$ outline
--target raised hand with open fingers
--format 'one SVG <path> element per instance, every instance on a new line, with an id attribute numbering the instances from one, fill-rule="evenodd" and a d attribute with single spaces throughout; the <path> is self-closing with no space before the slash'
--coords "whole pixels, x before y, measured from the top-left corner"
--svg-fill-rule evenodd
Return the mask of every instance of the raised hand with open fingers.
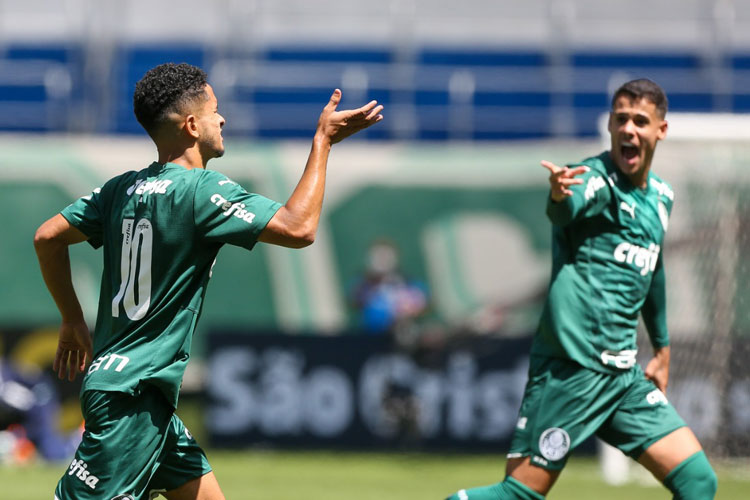
<path id="1" fill-rule="evenodd" d="M 330 140 L 331 144 L 335 144 L 352 135 L 382 120 L 383 116 L 380 114 L 383 109 L 383 105 L 378 105 L 377 101 L 374 100 L 359 108 L 351 110 L 345 110 L 337 111 L 337 107 L 341 99 L 342 94 L 340 90 L 336 89 L 333 93 L 328 103 L 324 108 L 319 118 L 318 124 L 317 133 L 322 134 Z"/>
<path id="2" fill-rule="evenodd" d="M 569 188 L 570 186 L 583 183 L 582 179 L 575 177 L 589 171 L 589 167 L 583 166 L 572 168 L 558 166 L 551 162 L 542 160 L 541 165 L 551 172 L 549 177 L 550 187 L 550 196 L 553 201 L 558 202 L 568 197 L 574 194 Z"/>

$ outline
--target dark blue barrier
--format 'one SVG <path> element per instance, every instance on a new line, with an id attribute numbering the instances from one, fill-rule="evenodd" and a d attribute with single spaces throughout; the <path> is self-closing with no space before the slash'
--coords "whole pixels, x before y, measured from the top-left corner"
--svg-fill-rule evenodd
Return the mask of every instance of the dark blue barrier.
<path id="1" fill-rule="evenodd" d="M 230 334 L 208 335 L 207 364 L 211 375 L 207 383 L 208 408 L 205 421 L 212 446 L 239 447 L 256 444 L 302 447 L 381 448 L 399 445 L 438 449 L 505 451 L 515 425 L 527 374 L 530 339 L 469 339 L 439 348 L 423 348 L 408 352 L 392 348 L 389 338 L 359 335 L 330 337 Z"/>

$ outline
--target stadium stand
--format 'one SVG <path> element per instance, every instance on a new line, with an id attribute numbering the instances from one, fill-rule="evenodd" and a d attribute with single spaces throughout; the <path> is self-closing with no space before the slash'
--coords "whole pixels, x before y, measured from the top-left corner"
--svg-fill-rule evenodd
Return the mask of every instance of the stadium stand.
<path id="1" fill-rule="evenodd" d="M 0 27 L 0 130 L 120 133 L 141 133 L 132 115 L 131 90 L 143 71 L 163 61 L 183 61 L 207 67 L 220 95 L 228 121 L 227 134 L 264 138 L 305 138 L 310 125 L 299 121 L 298 116 L 313 115 L 332 87 L 343 87 L 345 98 L 353 102 L 370 95 L 387 105 L 395 117 L 387 125 L 364 136 L 370 139 L 468 140 L 596 136 L 596 117 L 614 86 L 631 75 L 652 77 L 668 90 L 674 111 L 748 112 L 750 101 L 745 84 L 750 77 L 750 58 L 746 46 L 750 8 L 739 1 L 675 0 L 654 4 L 645 0 L 631 2 L 627 24 L 604 4 L 593 0 L 548 1 L 533 0 L 517 4 L 467 0 L 459 17 L 452 1 L 369 2 L 325 3 L 255 1 L 251 2 L 226 1 L 224 10 L 191 1 L 174 10 L 168 1 L 157 5 L 138 0 L 110 9 L 73 0 L 64 5 L 48 0 L 34 0 L 29 3 L 0 2 Z M 204 20 L 206 28 L 192 32 L 178 28 L 190 12 Z M 48 15 L 34 16 L 35 23 L 19 29 L 18 22 L 33 8 Z M 176 22 L 161 26 L 166 15 Z M 331 41 L 331 29 L 336 31 L 336 44 Z"/>

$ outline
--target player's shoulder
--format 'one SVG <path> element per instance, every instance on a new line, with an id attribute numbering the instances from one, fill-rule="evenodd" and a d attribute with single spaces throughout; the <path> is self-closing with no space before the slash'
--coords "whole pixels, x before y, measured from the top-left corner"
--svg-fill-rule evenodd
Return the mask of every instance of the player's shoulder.
<path id="1" fill-rule="evenodd" d="M 239 184 L 224 174 L 213 170 L 201 169 L 194 169 L 199 171 L 196 173 L 198 177 L 198 182 L 207 185 L 216 185 L 220 186 L 231 185 L 237 185 Z"/>
<path id="2" fill-rule="evenodd" d="M 127 189 L 129 186 L 134 185 L 140 174 L 143 170 L 140 171 L 132 170 L 117 175 L 111 178 L 104 183 L 101 188 L 101 192 L 105 195 L 111 193 L 121 190 L 122 188 Z"/>
<path id="3" fill-rule="evenodd" d="M 648 181 L 650 189 L 654 191 L 663 203 L 664 202 L 670 209 L 674 202 L 675 194 L 671 185 L 653 172 L 650 172 Z"/>
<path id="4" fill-rule="evenodd" d="M 245 190 L 238 183 L 222 173 L 216 171 L 201 169 L 197 174 L 198 191 L 201 192 L 207 191 L 216 192 L 227 194 L 240 192 L 244 194 Z"/>
<path id="5" fill-rule="evenodd" d="M 608 153 L 606 152 L 586 158 L 576 163 L 567 165 L 570 167 L 585 166 L 589 168 L 589 174 L 594 176 L 599 175 L 608 175 L 607 162 L 607 157 Z"/>
<path id="6" fill-rule="evenodd" d="M 579 162 L 566 165 L 570 168 L 583 166 L 587 167 L 588 171 L 577 176 L 582 182 L 580 189 L 584 196 L 586 201 L 596 199 L 603 202 L 611 197 L 610 189 L 612 185 L 612 181 L 609 175 L 606 163 L 606 159 L 601 155 L 586 158 Z"/>

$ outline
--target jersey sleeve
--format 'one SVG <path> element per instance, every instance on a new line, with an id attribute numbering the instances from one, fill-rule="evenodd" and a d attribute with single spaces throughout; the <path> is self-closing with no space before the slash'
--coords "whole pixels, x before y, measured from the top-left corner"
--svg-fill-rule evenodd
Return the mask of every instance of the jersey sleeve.
<path id="1" fill-rule="evenodd" d="M 611 194 L 609 187 L 610 180 L 604 172 L 587 165 L 591 170 L 576 177 L 583 180 L 583 184 L 576 184 L 569 187 L 573 194 L 558 202 L 555 202 L 548 196 L 546 213 L 551 222 L 558 226 L 565 226 L 576 220 L 594 216 L 602 212 L 610 200 Z M 581 165 L 569 165 L 569 167 L 575 167 Z"/>
<path id="2" fill-rule="evenodd" d="M 655 268 L 650 287 L 641 310 L 641 314 L 649 336 L 651 343 L 654 348 L 664 347 L 669 345 L 669 338 L 666 317 L 666 279 L 662 258 L 660 256 Z"/>
<path id="3" fill-rule="evenodd" d="M 249 250 L 253 248 L 259 235 L 282 205 L 261 195 L 248 192 L 235 182 L 216 172 L 206 171 L 197 182 L 194 200 L 194 211 L 195 225 L 198 236 L 208 242 L 223 243 L 244 247 Z"/>
<path id="4" fill-rule="evenodd" d="M 61 215 L 73 226 L 75 227 L 88 237 L 88 242 L 95 248 L 99 248 L 103 243 L 103 228 L 104 214 L 101 188 L 97 188 L 89 195 L 80 198 L 61 211 Z"/>
<path id="5" fill-rule="evenodd" d="M 660 255 L 655 267 L 650 287 L 641 310 L 641 314 L 649 336 L 651 343 L 654 348 L 669 346 L 669 338 L 666 315 L 666 278 L 662 255 Z M 670 185 L 653 175 L 649 180 L 651 187 L 657 190 L 659 198 L 658 211 L 660 221 L 665 231 L 668 227 L 668 220 L 673 208 L 674 198 L 674 193 Z"/>

